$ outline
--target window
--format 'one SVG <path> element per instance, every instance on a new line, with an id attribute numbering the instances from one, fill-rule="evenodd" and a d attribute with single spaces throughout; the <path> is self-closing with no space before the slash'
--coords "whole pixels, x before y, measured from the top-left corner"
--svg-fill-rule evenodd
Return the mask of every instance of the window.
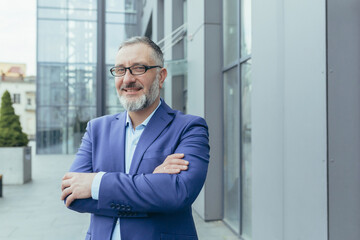
<path id="1" fill-rule="evenodd" d="M 251 210 L 252 206 L 251 195 L 251 88 L 252 84 L 251 79 L 251 0 L 229 0 L 223 2 L 223 54 L 224 64 L 223 68 L 224 90 L 224 220 L 230 228 L 237 232 L 242 239 L 247 240 L 251 240 Z"/>
<path id="2" fill-rule="evenodd" d="M 20 101 L 21 97 L 20 99 L 21 95 L 19 94 L 13 94 L 13 103 L 16 104 L 20 104 Z"/>
<path id="3" fill-rule="evenodd" d="M 27 101 L 27 105 L 30 106 L 31 106 L 31 98 L 28 98 Z"/>

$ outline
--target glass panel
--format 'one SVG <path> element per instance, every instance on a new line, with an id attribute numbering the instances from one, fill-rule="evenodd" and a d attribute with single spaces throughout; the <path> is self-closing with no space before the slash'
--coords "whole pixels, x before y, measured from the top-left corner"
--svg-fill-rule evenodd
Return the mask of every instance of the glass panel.
<path id="1" fill-rule="evenodd" d="M 238 20 L 239 16 L 238 9 L 238 0 L 229 0 L 227 1 L 223 1 L 223 27 L 224 33 L 223 38 L 224 60 L 224 67 L 231 63 L 237 60 L 239 55 L 238 54 L 239 51 L 238 46 L 238 40 L 239 42 L 238 35 Z"/>
<path id="2" fill-rule="evenodd" d="M 82 64 L 72 65 L 72 64 L 68 66 L 67 78 L 68 80 L 68 104 L 78 106 L 96 106 L 96 65 L 88 65 Z"/>
<path id="3" fill-rule="evenodd" d="M 241 65 L 241 107 L 242 126 L 241 127 L 242 131 L 241 132 L 242 155 L 241 162 L 242 160 L 241 169 L 241 184 L 242 190 L 241 223 L 241 235 L 244 240 L 251 240 L 251 219 L 251 210 L 252 206 L 251 195 L 251 132 L 251 89 L 252 85 L 251 78 L 251 59 Z"/>
<path id="4" fill-rule="evenodd" d="M 187 64 L 187 60 L 185 59 L 179 59 L 177 60 L 165 61 L 165 68 L 166 68 L 168 72 L 168 76 L 172 76 L 183 75 L 187 74 L 188 69 Z"/>
<path id="5" fill-rule="evenodd" d="M 38 42 L 38 62 L 66 62 L 67 54 L 67 22 L 65 21 L 38 20 L 38 38 L 37 36 Z"/>
<path id="6" fill-rule="evenodd" d="M 110 14 L 109 11 L 106 15 L 106 23 L 110 23 L 127 24 L 136 24 L 137 20 L 137 16 L 135 12 L 135 14 L 128 13 L 130 14 L 119 13 L 115 13 L 111 12 Z"/>
<path id="7" fill-rule="evenodd" d="M 66 122 L 66 107 L 41 107 L 37 106 L 37 136 L 36 140 L 37 144 L 37 149 L 38 153 L 43 154 L 49 154 L 47 153 L 55 154 L 59 154 L 66 153 L 66 146 L 64 143 L 64 139 L 66 139 L 66 130 L 65 126 Z"/>
<path id="8" fill-rule="evenodd" d="M 55 153 L 60 154 L 67 153 L 72 154 L 76 153 L 80 145 L 81 139 L 85 131 L 87 123 L 89 120 L 95 117 L 95 107 L 82 107 L 72 106 L 70 107 L 38 107 L 38 119 L 37 142 L 38 152 L 41 154 Z"/>
<path id="9" fill-rule="evenodd" d="M 66 20 L 67 16 L 67 12 L 66 9 L 58 8 L 50 8 L 52 9 L 46 8 L 38 8 L 38 17 L 39 19 L 43 18 L 58 19 Z"/>
<path id="10" fill-rule="evenodd" d="M 106 11 L 117 12 L 122 12 L 127 11 L 132 12 L 130 11 L 135 11 L 136 7 L 136 2 L 138 1 L 128 0 L 123 1 L 115 0 L 106 0 Z"/>
<path id="11" fill-rule="evenodd" d="M 79 20 L 96 21 L 97 19 L 97 12 L 95 8 L 95 10 L 89 9 L 69 9 L 68 12 L 68 19 L 71 20 Z"/>
<path id="12" fill-rule="evenodd" d="M 238 72 L 238 68 L 236 67 L 224 73 L 224 149 L 225 156 L 224 157 L 224 219 L 231 227 L 235 231 L 239 234 L 240 218 L 240 200 L 239 185 L 240 181 L 239 177 L 240 165 L 239 137 L 240 129 L 239 130 L 240 125 L 239 118 L 240 114 L 239 109 L 239 95 Z"/>
<path id="13" fill-rule="evenodd" d="M 107 65 L 107 81 L 105 82 L 106 84 L 106 96 L 105 94 L 106 100 L 106 114 L 113 114 L 118 113 L 124 111 L 124 110 L 118 98 L 117 91 L 116 91 L 114 82 L 115 80 L 113 76 L 111 75 L 109 70 L 114 64 L 110 65 Z"/>
<path id="14" fill-rule="evenodd" d="M 66 8 L 67 5 L 67 1 L 69 0 L 55 0 L 57 1 L 51 0 L 53 1 L 45 0 L 37 0 L 38 6 L 38 7 L 42 6 L 40 7 L 51 7 Z"/>
<path id="15" fill-rule="evenodd" d="M 115 58 L 118 51 L 118 49 L 121 43 L 125 40 L 135 35 L 136 35 L 136 27 L 131 25 L 129 26 L 124 25 L 120 24 L 106 24 L 106 50 L 106 64 L 111 64 L 111 68 L 115 63 Z"/>
<path id="16" fill-rule="evenodd" d="M 241 57 L 246 56 L 251 54 L 251 0 L 242 0 L 241 3 Z"/>
<path id="17" fill-rule="evenodd" d="M 68 112 L 68 121 L 67 119 L 68 124 L 67 129 L 68 137 L 67 141 L 68 153 L 75 153 L 77 152 L 81 142 L 82 136 L 84 135 L 88 121 L 92 119 L 96 116 L 96 110 L 95 106 L 93 107 L 70 106 Z"/>
<path id="18" fill-rule="evenodd" d="M 79 20 L 96 21 L 97 17 L 97 11 L 93 9 L 73 9 L 53 8 L 39 8 L 38 11 L 38 18 L 41 19 L 48 19 L 46 20 L 52 19 L 73 20 Z"/>
<path id="19" fill-rule="evenodd" d="M 80 9 L 97 9 L 97 0 L 67 0 L 68 2 L 68 7 L 71 9 L 75 9 L 73 8 Z"/>
<path id="20" fill-rule="evenodd" d="M 39 106 L 66 106 L 68 101 L 67 96 L 67 74 L 66 63 L 57 63 L 59 64 L 51 63 L 46 64 L 44 63 L 38 63 L 38 71 L 39 73 L 37 81 L 38 81 L 38 87 L 37 91 L 38 103 Z"/>
<path id="21" fill-rule="evenodd" d="M 68 39 L 68 62 L 75 63 L 96 63 L 96 57 L 97 41 L 96 37 L 97 26 L 96 28 L 97 22 L 88 22 L 68 21 L 68 29 L 67 33 Z"/>

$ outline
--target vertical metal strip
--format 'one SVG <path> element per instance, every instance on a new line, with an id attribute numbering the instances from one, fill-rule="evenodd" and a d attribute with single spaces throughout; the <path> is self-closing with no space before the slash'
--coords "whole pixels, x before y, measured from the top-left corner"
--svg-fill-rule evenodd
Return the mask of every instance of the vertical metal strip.
<path id="1" fill-rule="evenodd" d="M 105 114 L 105 84 L 106 78 L 105 47 L 105 14 L 106 0 L 98 0 L 97 5 L 97 53 L 96 76 L 96 116 L 101 116 Z"/>

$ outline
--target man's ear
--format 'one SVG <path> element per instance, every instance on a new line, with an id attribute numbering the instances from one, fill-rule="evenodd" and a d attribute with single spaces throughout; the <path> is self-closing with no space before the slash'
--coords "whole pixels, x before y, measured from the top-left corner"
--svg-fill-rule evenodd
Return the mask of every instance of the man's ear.
<path id="1" fill-rule="evenodd" d="M 160 90 L 163 86 L 163 84 L 167 76 L 167 72 L 166 68 L 163 68 L 161 69 L 159 74 L 160 74 L 159 82 Z"/>

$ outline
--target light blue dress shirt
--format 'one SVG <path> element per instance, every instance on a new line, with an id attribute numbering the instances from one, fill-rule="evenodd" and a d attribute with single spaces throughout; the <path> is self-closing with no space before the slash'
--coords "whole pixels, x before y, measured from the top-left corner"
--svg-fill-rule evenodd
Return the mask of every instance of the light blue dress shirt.
<path id="1" fill-rule="evenodd" d="M 145 128 L 152 117 L 161 104 L 161 100 L 156 109 L 139 125 L 134 129 L 130 118 L 128 112 L 126 122 L 125 151 L 125 173 L 129 173 L 130 168 L 133 156 L 138 142 Z M 91 195 L 94 200 L 98 200 L 99 196 L 100 185 L 102 177 L 106 172 L 100 172 L 95 175 L 91 188 Z M 121 240 L 120 227 L 120 217 L 116 225 L 112 235 L 112 240 Z"/>

